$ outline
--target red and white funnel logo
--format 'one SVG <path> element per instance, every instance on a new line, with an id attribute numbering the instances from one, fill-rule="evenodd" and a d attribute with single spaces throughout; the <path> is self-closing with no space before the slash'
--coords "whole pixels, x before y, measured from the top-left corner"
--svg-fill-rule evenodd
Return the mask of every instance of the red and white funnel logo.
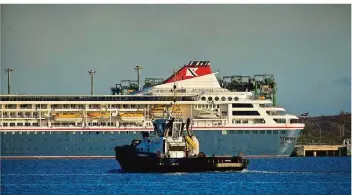
<path id="1" fill-rule="evenodd" d="M 186 77 L 197 77 L 198 75 L 196 72 L 198 69 L 199 68 L 187 68 Z"/>
<path id="2" fill-rule="evenodd" d="M 187 65 L 186 65 L 177 71 L 176 75 L 172 75 L 167 79 L 166 79 L 164 83 L 168 83 L 176 81 L 184 80 L 196 77 L 207 75 L 212 73 L 212 71 L 210 67 L 209 61 L 192 61 Z"/>

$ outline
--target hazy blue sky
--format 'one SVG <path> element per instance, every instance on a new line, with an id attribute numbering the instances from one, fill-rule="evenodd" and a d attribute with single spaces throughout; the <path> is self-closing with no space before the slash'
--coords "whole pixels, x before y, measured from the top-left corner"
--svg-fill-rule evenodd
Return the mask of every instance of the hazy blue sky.
<path id="1" fill-rule="evenodd" d="M 274 73 L 278 84 L 278 104 L 283 106 L 290 112 L 297 114 L 307 111 L 314 115 L 325 115 L 337 113 L 341 110 L 351 111 L 351 5 L 346 5 L 2 5 L 1 16 L 1 93 L 7 93 L 7 82 L 4 68 L 10 67 L 14 68 L 12 79 L 12 91 L 21 94 L 90 94 L 90 80 L 87 70 L 93 68 L 97 70 L 95 78 L 95 94 L 110 94 L 110 87 L 124 79 L 136 79 L 136 72 L 132 69 L 138 64 L 143 65 L 142 77 L 168 77 L 174 68 L 192 60 L 210 60 L 214 71 L 220 70 L 220 76 L 237 75 L 250 75 L 266 73 Z"/>

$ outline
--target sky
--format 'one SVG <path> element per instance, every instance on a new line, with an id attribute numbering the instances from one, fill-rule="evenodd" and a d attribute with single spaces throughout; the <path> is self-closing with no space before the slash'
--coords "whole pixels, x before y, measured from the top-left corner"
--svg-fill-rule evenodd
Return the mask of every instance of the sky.
<path id="1" fill-rule="evenodd" d="M 133 68 L 137 65 L 142 65 L 141 76 L 142 80 L 147 77 L 168 78 L 174 69 L 193 60 L 211 61 L 213 71 L 220 71 L 220 76 L 267 74 L 274 74 L 277 82 L 277 102 L 290 113 L 299 114 L 307 111 L 312 115 L 333 115 L 342 110 L 351 112 L 351 5 L 346 5 L 1 5 L 1 94 L 7 94 L 7 78 L 4 68 L 14 68 L 11 79 L 12 92 L 20 94 L 50 94 L 67 95 L 90 94 L 90 84 L 89 69 L 95 69 L 95 94 L 110 94 L 110 87 L 124 79 L 137 80 L 136 72 Z"/>

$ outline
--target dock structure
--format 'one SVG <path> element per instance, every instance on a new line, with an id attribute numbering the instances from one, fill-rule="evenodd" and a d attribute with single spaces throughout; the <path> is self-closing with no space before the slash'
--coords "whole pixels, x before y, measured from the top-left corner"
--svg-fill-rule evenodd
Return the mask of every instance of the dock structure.
<path id="1" fill-rule="evenodd" d="M 313 157 L 320 156 L 347 156 L 347 146 L 345 145 L 296 145 L 294 151 L 294 156 L 300 157 L 311 156 L 315 156 Z"/>

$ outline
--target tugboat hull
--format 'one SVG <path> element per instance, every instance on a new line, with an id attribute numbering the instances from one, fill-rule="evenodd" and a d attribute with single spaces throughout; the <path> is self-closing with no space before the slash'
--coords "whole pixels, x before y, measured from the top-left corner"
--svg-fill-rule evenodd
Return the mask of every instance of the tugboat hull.
<path id="1" fill-rule="evenodd" d="M 116 159 L 119 163 L 123 171 L 123 172 L 136 173 L 157 173 L 180 172 L 198 172 L 221 171 L 240 171 L 247 168 L 249 161 L 240 157 L 236 156 L 230 157 L 208 157 L 202 156 L 196 157 L 174 158 L 159 157 L 154 153 L 138 153 L 135 147 L 136 146 L 127 145 L 115 147 Z"/>

